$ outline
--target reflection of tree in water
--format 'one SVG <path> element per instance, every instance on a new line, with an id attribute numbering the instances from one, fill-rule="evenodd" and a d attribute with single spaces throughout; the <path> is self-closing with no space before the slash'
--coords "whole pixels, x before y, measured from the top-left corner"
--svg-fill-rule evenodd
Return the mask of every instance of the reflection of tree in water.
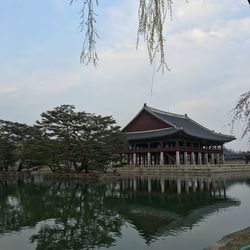
<path id="1" fill-rule="evenodd" d="M 40 185 L 26 184 L 19 182 L 17 186 L 0 183 L 6 187 L 0 189 L 0 195 L 1 210 L 0 219 L 0 234 L 12 231 L 19 231 L 24 227 L 34 227 L 38 222 L 45 221 L 41 226 L 39 231 L 31 237 L 31 241 L 37 244 L 37 249 L 88 249 L 101 246 L 108 247 L 115 243 L 115 238 L 121 235 L 120 231 L 123 221 L 119 215 L 111 208 L 104 207 L 105 190 L 104 186 L 95 187 L 67 182 L 61 183 L 53 183 L 48 186 L 44 185 Z"/>
<path id="2" fill-rule="evenodd" d="M 107 185 L 92 185 L 69 182 L 44 182 L 38 184 L 19 182 L 15 184 L 0 181 L 0 236 L 7 232 L 15 232 L 20 231 L 25 227 L 30 227 L 36 229 L 30 239 L 37 246 L 36 250 L 45 249 L 53 250 L 62 249 L 89 249 L 103 247 L 107 248 L 115 244 L 116 239 L 121 236 L 121 228 L 125 221 L 135 228 L 148 245 L 160 237 L 170 235 L 175 235 L 183 231 L 187 231 L 209 215 L 232 206 L 239 206 L 240 202 L 227 195 L 227 188 L 236 183 L 246 183 L 246 177 L 235 179 L 224 179 L 201 178 L 175 177 L 167 178 L 144 177 L 138 178 L 123 178 Z"/>

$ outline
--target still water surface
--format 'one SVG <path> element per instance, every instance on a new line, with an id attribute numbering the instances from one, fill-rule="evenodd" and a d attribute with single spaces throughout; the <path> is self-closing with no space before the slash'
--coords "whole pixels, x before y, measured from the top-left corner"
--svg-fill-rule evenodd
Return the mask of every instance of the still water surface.
<path id="1" fill-rule="evenodd" d="M 42 178 L 36 178 L 32 180 L 7 182 L 0 180 L 0 250 L 48 250 L 109 249 L 113 250 L 142 249 L 175 249 L 199 250 L 215 242 L 226 234 L 239 230 L 250 225 L 250 174 L 228 174 L 212 176 L 164 175 L 158 176 L 124 176 L 119 180 L 106 184 L 87 184 L 80 182 L 49 181 Z"/>

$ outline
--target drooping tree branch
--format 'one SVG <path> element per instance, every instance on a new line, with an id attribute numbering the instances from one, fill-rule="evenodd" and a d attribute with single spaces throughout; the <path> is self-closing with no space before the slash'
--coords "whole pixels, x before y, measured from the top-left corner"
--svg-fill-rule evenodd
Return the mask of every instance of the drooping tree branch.
<path id="1" fill-rule="evenodd" d="M 138 15 L 139 21 L 136 47 L 138 48 L 140 38 L 143 37 L 145 43 L 148 51 L 149 60 L 151 65 L 157 58 L 159 55 L 159 65 L 158 69 L 169 69 L 166 63 L 165 48 L 164 26 L 165 21 L 167 14 L 172 19 L 172 10 L 173 0 L 139 0 L 139 6 Z M 92 63 L 96 67 L 99 61 L 96 49 L 96 42 L 99 37 L 96 28 L 96 15 L 95 9 L 98 5 L 98 0 L 82 0 L 82 8 L 80 12 L 81 16 L 80 27 L 81 31 L 86 33 L 84 35 L 83 46 L 80 58 L 81 63 L 87 64 Z M 77 0 L 69 0 L 71 4 Z M 248 1 L 250 5 L 250 0 L 248 0 Z"/>
<path id="2" fill-rule="evenodd" d="M 82 51 L 80 57 L 80 62 L 86 64 L 87 66 L 90 62 L 91 63 L 96 67 L 98 65 L 98 61 L 99 61 L 96 49 L 96 42 L 99 37 L 95 26 L 96 24 L 96 17 L 97 15 L 94 8 L 98 6 L 98 0 L 83 0 L 82 8 L 80 12 L 80 28 L 81 32 L 85 31 Z M 71 5 L 74 1 L 78 1 L 76 0 L 70 0 Z"/>
<path id="3" fill-rule="evenodd" d="M 145 43 L 146 43 L 150 63 L 151 65 L 156 58 L 157 54 L 159 54 L 160 58 L 159 68 L 163 70 L 165 68 L 169 69 L 166 63 L 165 56 L 165 51 L 164 46 L 165 40 L 163 30 L 165 20 L 168 13 L 172 18 L 172 4 L 173 4 L 172 0 L 140 0 L 139 11 L 138 10 L 139 22 L 137 40 L 137 48 L 138 46 L 140 37 L 143 37 Z"/>
<path id="4" fill-rule="evenodd" d="M 159 53 L 159 69 L 168 69 L 165 58 L 165 51 L 164 47 L 165 41 L 163 30 L 165 20 L 168 13 L 171 18 L 172 16 L 172 0 L 138 0 L 140 1 L 138 13 L 139 21 L 137 39 L 136 47 L 138 48 L 140 38 L 143 37 L 145 43 L 147 48 L 150 63 L 151 65 L 155 59 Z M 96 23 L 96 15 L 95 9 L 98 5 L 98 0 L 83 0 L 82 8 L 80 12 L 81 16 L 80 17 L 80 28 L 82 32 L 86 32 L 84 34 L 83 46 L 80 58 L 81 63 L 87 64 L 92 63 L 96 67 L 98 63 L 98 57 L 96 49 L 96 42 L 99 37 L 97 31 L 95 27 Z M 71 4 L 78 0 L 70 0 L 70 4 Z"/>
<path id="5" fill-rule="evenodd" d="M 237 121 L 241 121 L 244 122 L 244 126 L 242 136 L 243 137 L 247 136 L 248 133 L 250 133 L 250 91 L 245 92 L 247 93 L 242 94 L 239 98 L 233 111 L 232 128 L 234 128 L 235 124 Z M 250 138 L 249 139 L 250 141 Z"/>

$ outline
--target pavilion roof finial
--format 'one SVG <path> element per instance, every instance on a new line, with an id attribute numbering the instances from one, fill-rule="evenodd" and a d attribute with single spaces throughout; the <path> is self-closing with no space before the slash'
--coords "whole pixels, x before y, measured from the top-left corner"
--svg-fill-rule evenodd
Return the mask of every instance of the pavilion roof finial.
<path id="1" fill-rule="evenodd" d="M 147 105 L 145 102 L 143 107 L 145 108 Z"/>

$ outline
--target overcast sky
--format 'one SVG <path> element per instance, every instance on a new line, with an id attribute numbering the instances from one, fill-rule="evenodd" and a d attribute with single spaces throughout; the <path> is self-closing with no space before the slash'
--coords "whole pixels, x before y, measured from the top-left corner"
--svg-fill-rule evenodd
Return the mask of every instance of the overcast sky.
<path id="1" fill-rule="evenodd" d="M 1 2 L 0 19 L 0 118 L 4 119 L 32 124 L 39 118 L 40 113 L 62 104 L 74 104 L 77 109 L 104 115 L 112 115 L 122 127 L 128 123 L 142 107 L 145 102 L 152 107 L 176 113 L 185 114 L 214 131 L 230 134 L 230 125 L 231 117 L 230 112 L 233 108 L 239 95 L 249 90 L 250 80 L 249 60 L 250 56 L 250 7 L 246 0 L 188 0 L 173 0 L 173 20 L 168 19 L 165 27 L 167 64 L 172 70 L 163 74 L 155 73 L 152 96 L 150 92 L 152 82 L 153 68 L 149 64 L 145 47 L 141 46 L 136 52 L 136 40 L 138 19 L 137 14 L 139 0 L 114 0 L 110 1 L 100 0 L 100 4 L 97 9 L 97 26 L 100 37 L 97 45 L 100 62 L 97 70 L 92 66 L 86 67 L 78 62 L 82 46 L 83 34 L 79 29 L 81 0 L 71 6 L 67 0 L 13 0 Z M 228 144 L 229 148 L 240 150 L 250 149 L 247 140 L 238 140 Z M 241 134 L 240 126 L 234 130 L 234 135 L 239 138 Z"/>

